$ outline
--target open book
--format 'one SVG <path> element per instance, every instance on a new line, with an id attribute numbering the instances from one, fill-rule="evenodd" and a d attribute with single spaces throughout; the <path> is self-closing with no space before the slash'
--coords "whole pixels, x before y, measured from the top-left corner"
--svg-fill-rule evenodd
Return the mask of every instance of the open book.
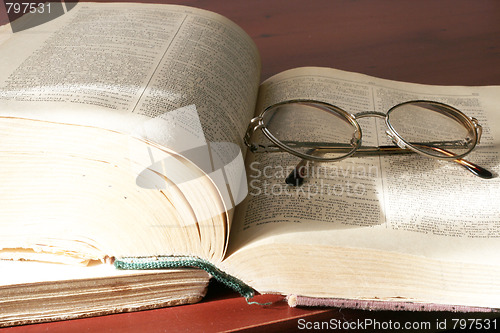
<path id="1" fill-rule="evenodd" d="M 292 303 L 302 299 L 325 300 L 338 305 L 369 301 L 373 309 L 395 301 L 414 309 L 433 304 L 446 309 L 500 309 L 500 178 L 480 179 L 452 162 L 445 162 L 416 155 L 354 157 L 337 162 L 314 165 L 315 172 L 299 187 L 288 185 L 283 180 L 300 159 L 286 153 L 252 154 L 242 141 L 251 118 L 271 104 L 292 99 L 314 99 L 334 104 L 352 113 L 370 110 L 382 112 L 403 101 L 423 99 L 445 102 L 478 119 L 484 128 L 481 142 L 467 158 L 497 174 L 500 170 L 500 87 L 438 87 L 397 82 L 325 68 L 299 68 L 280 73 L 260 84 L 260 56 L 250 37 L 233 23 L 217 14 L 192 8 L 166 5 L 80 3 L 67 13 L 47 23 L 12 34 L 6 25 L 0 30 L 0 162 L 0 268 L 0 326 L 125 311 L 193 302 L 203 298 L 210 276 L 216 276 L 250 298 L 254 292 L 287 294 Z M 363 141 L 379 144 L 388 138 L 376 119 L 363 119 Z M 29 21 L 29 14 L 19 19 Z"/>

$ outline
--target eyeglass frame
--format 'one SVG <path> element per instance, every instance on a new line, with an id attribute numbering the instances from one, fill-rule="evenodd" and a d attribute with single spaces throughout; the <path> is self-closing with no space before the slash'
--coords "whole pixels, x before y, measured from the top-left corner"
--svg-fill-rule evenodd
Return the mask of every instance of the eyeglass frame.
<path id="1" fill-rule="evenodd" d="M 400 103 L 391 107 L 386 113 L 375 111 L 365 111 L 354 114 L 349 113 L 341 108 L 329 103 L 317 100 L 309 99 L 291 99 L 270 105 L 261 112 L 260 115 L 251 119 L 244 137 L 244 143 L 249 148 L 252 153 L 271 152 L 277 152 L 284 151 L 303 159 L 302 164 L 306 160 L 310 161 L 325 162 L 338 161 L 349 157 L 358 152 L 364 155 L 376 155 L 400 153 L 408 153 L 415 152 L 435 159 L 452 160 L 460 164 L 477 176 L 487 179 L 493 178 L 493 174 L 489 171 L 462 158 L 471 152 L 480 141 L 482 134 L 482 127 L 476 118 L 467 116 L 459 110 L 447 104 L 435 101 L 427 100 L 412 100 Z M 321 106 L 331 111 L 339 112 L 354 128 L 353 135 L 357 133 L 359 137 L 350 151 L 346 154 L 338 157 L 326 158 L 301 153 L 292 149 L 278 139 L 269 131 L 264 123 L 264 115 L 272 109 L 282 105 L 293 104 L 295 103 L 313 103 Z M 414 103 L 429 103 L 446 108 L 451 111 L 448 115 L 453 115 L 455 119 L 460 121 L 466 128 L 474 133 L 474 137 L 472 141 L 472 147 L 462 154 L 456 154 L 438 147 L 431 147 L 440 152 L 444 156 L 438 156 L 416 149 L 413 144 L 408 142 L 394 129 L 389 120 L 389 116 L 392 111 L 401 106 Z M 397 146 L 391 146 L 367 147 L 369 149 L 363 149 L 362 144 L 362 130 L 357 120 L 366 117 L 374 117 L 383 118 L 388 129 L 386 133 Z M 261 128 L 262 133 L 275 145 L 258 145 L 251 142 L 251 138 L 254 132 Z M 315 148 L 319 150 L 322 148 Z"/>

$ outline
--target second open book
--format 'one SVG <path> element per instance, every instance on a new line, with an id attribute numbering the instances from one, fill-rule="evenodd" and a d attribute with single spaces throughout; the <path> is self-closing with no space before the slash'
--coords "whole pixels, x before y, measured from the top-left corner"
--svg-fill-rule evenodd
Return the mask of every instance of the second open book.
<path id="1" fill-rule="evenodd" d="M 421 99 L 445 102 L 478 119 L 484 128 L 480 145 L 466 159 L 499 173 L 500 135 L 500 87 L 440 87 L 397 82 L 326 68 L 297 68 L 276 75 L 259 85 L 260 58 L 252 41 L 240 28 L 217 14 L 180 6 L 120 4 L 78 4 L 74 9 L 52 22 L 14 34 L 4 29 L 1 35 L 0 97 L 1 161 L 0 258 L 44 263 L 0 262 L 9 273 L 2 282 L 3 302 L 15 313 L 16 300 L 5 298 L 13 284 L 21 297 L 29 298 L 28 288 L 35 283 L 56 286 L 67 280 L 84 290 L 85 281 L 100 279 L 102 289 L 111 292 L 110 279 L 125 274 L 125 285 L 140 275 L 154 274 L 154 288 L 175 290 L 177 302 L 162 302 L 137 294 L 130 300 L 138 309 L 198 300 L 204 293 L 208 277 L 196 270 L 131 272 L 109 270 L 109 263 L 137 268 L 200 266 L 247 291 L 246 287 L 261 292 L 320 298 L 500 308 L 500 207 L 500 179 L 481 180 L 454 164 L 413 155 L 353 158 L 334 163 L 314 165 L 310 176 L 300 188 L 284 184 L 284 179 L 299 159 L 284 153 L 258 154 L 248 153 L 242 139 L 251 118 L 269 105 L 291 99 L 314 99 L 334 104 L 352 113 L 370 110 L 383 112 L 399 102 Z M 364 143 L 383 144 L 387 139 L 380 124 L 370 119 L 362 122 Z M 46 273 L 27 278 L 20 264 Z M 180 272 L 167 287 L 168 272 Z M 29 322 L 29 311 L 24 313 L 24 322 Z M 14 314 L 4 322 L 16 322 Z M 98 273 L 80 274 L 92 269 Z M 106 302 L 99 313 L 106 313 Z"/>

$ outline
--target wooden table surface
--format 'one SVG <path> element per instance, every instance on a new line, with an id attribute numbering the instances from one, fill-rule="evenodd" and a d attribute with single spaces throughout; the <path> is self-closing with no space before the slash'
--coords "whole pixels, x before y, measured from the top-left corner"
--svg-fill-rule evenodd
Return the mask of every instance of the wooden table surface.
<path id="1" fill-rule="evenodd" d="M 188 0 L 162 2 L 188 5 L 215 11 L 229 18 L 246 30 L 256 43 L 261 53 L 263 67 L 262 80 L 283 70 L 300 66 L 324 66 L 367 74 L 388 79 L 428 84 L 459 85 L 500 85 L 500 1 L 436 0 L 382 0 L 333 1 L 323 0 Z M 379 312 L 313 308 L 305 309 L 289 308 L 279 296 L 261 296 L 256 299 L 261 302 L 274 301 L 272 305 L 264 307 L 246 304 L 245 300 L 215 283 L 204 301 L 198 304 L 70 321 L 8 328 L 6 332 L 65 331 L 202 331 L 244 330 L 259 327 L 268 331 L 297 330 L 299 319 L 328 321 L 333 320 L 377 320 L 381 322 L 397 321 L 414 323 L 431 322 L 434 326 L 438 320 L 451 320 L 455 318 L 479 318 L 478 314 Z M 6 21 L 5 9 L 1 8 L 0 23 Z"/>
<path id="2" fill-rule="evenodd" d="M 467 0 L 374 0 L 190 0 L 142 0 L 141 2 L 161 2 L 187 5 L 214 11 L 228 17 L 242 27 L 256 42 L 262 57 L 262 80 L 287 69 L 300 66 L 324 66 L 367 74 L 388 79 L 428 84 L 457 85 L 500 85 L 500 1 L 492 0 L 471 1 Z M 0 23 L 6 23 L 5 11 L 0 7 Z"/>

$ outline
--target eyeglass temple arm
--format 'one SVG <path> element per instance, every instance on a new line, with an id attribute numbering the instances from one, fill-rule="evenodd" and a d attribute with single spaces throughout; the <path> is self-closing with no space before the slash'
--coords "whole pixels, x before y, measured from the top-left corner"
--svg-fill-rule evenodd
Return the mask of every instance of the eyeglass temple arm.
<path id="1" fill-rule="evenodd" d="M 251 119 L 244 137 L 244 144 L 253 152 L 264 152 L 260 149 L 258 145 L 257 145 L 251 141 L 251 138 L 254 132 L 263 126 L 260 123 L 260 117 L 256 117 L 252 119 Z"/>
<path id="2" fill-rule="evenodd" d="M 475 175 L 484 179 L 489 179 L 493 178 L 493 173 L 488 170 L 478 165 L 464 159 L 460 158 L 458 159 L 453 160 L 453 161 L 459 164 Z M 438 147 L 426 147 L 428 148 L 432 148 L 432 149 L 441 153 L 444 155 L 450 156 L 454 156 L 455 154 L 445 149 Z"/>
<path id="3" fill-rule="evenodd" d="M 380 146 L 378 147 L 361 147 L 352 155 L 357 157 L 366 156 L 409 153 L 414 153 L 413 151 L 395 146 Z M 306 175 L 308 160 L 302 159 L 284 181 L 289 185 L 300 186 L 303 182 Z M 493 178 L 493 174 L 489 170 L 464 159 L 460 158 L 453 161 L 459 164 L 478 177 L 485 179 L 489 179 Z M 308 154 L 322 154 L 339 150 L 339 148 L 313 148 L 308 151 Z M 439 147 L 423 145 L 419 145 L 422 147 L 429 148 L 439 152 L 447 156 L 454 156 L 455 154 L 445 149 Z"/>

